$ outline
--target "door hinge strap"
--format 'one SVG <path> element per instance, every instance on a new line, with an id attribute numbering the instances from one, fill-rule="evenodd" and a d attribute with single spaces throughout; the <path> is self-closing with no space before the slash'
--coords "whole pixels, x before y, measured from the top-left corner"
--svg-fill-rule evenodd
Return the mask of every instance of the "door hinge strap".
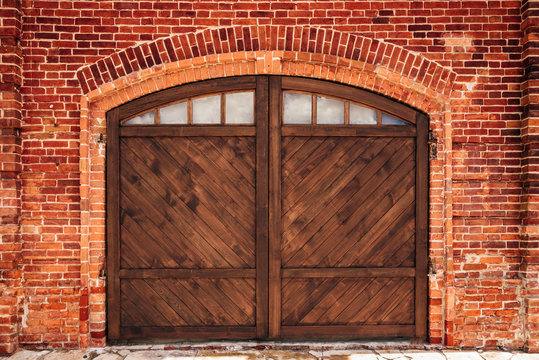
<path id="1" fill-rule="evenodd" d="M 428 136 L 428 140 L 427 142 L 429 150 L 429 160 L 433 160 L 437 158 L 438 150 L 438 140 L 435 135 L 434 131 L 429 131 Z"/>

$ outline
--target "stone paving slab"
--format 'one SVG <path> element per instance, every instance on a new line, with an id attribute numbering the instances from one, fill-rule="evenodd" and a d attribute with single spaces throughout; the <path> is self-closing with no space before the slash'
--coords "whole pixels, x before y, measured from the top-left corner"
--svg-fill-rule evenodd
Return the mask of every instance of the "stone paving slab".
<path id="1" fill-rule="evenodd" d="M 270 349 L 266 346 L 256 345 L 248 350 L 242 345 L 221 345 L 212 346 L 200 345 L 193 345 L 169 346 L 165 345 L 155 346 L 110 346 L 103 348 L 76 350 L 43 350 L 39 351 L 21 350 L 11 356 L 3 359 L 16 360 L 255 360 L 259 359 L 264 360 L 539 360 L 539 354 L 529 354 L 520 352 L 452 350 L 438 349 L 404 349 L 386 347 L 375 349 L 346 348 L 344 344 L 338 344 L 338 348 L 319 344 L 309 345 L 272 345 Z"/>

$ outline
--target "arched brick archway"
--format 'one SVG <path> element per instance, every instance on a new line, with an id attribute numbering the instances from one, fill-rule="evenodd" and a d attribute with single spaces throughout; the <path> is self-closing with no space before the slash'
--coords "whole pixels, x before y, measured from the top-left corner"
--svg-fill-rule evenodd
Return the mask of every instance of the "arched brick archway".
<path id="1" fill-rule="evenodd" d="M 433 61 L 398 46 L 362 36 L 325 29 L 302 27 L 268 25 L 263 27 L 243 26 L 204 30 L 199 32 L 177 35 L 125 49 L 78 70 L 77 75 L 84 93 L 89 95 L 98 90 L 103 94 L 113 84 L 122 87 L 118 81 L 123 78 L 131 82 L 144 80 L 151 73 L 161 72 L 170 73 L 180 69 L 194 69 L 205 67 L 208 71 L 188 72 L 181 83 L 217 77 L 259 73 L 274 73 L 306 76 L 352 84 L 372 90 L 425 110 L 421 103 L 434 99 L 439 103 L 446 103 L 457 74 Z M 239 68 L 227 66 L 234 62 L 241 62 L 247 64 Z M 425 98 L 417 98 L 417 94 L 423 94 Z M 359 72 L 364 76 L 354 79 Z"/>
<path id="2" fill-rule="evenodd" d="M 451 127 L 448 114 L 455 73 L 432 61 L 394 45 L 365 37 L 324 29 L 280 26 L 250 27 L 246 26 L 206 30 L 194 33 L 177 35 L 123 50 L 80 69 L 77 73 L 84 95 L 81 102 L 81 276 L 84 289 L 81 301 L 81 346 L 105 344 L 105 282 L 102 275 L 105 261 L 105 175 L 106 111 L 141 96 L 177 85 L 214 78 L 243 75 L 270 74 L 310 77 L 352 85 L 382 94 L 415 107 L 429 114 L 431 127 L 438 139 L 438 156 L 430 161 L 430 260 L 432 264 L 430 279 L 429 334 L 430 342 L 452 344 L 452 321 L 453 312 L 452 271 L 449 265 L 452 260 L 451 190 L 449 181 L 443 181 L 451 178 Z"/>

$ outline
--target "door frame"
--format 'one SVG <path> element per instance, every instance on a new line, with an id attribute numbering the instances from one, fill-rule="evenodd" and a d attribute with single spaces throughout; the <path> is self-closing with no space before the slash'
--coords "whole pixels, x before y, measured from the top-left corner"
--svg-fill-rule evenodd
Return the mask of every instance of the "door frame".
<path id="1" fill-rule="evenodd" d="M 281 178 L 281 136 L 286 133 L 291 135 L 297 131 L 301 134 L 301 126 L 287 125 L 288 131 L 283 131 L 282 117 L 282 91 L 291 90 L 328 95 L 364 104 L 389 113 L 394 114 L 415 125 L 416 136 L 416 225 L 415 307 L 415 333 L 409 335 L 417 341 L 425 341 L 427 336 L 428 283 L 427 278 L 428 250 L 428 195 L 429 191 L 428 174 L 428 116 L 408 106 L 369 91 L 344 85 L 307 78 L 274 76 L 270 76 L 270 92 L 269 147 L 270 169 L 269 245 L 270 260 L 269 265 L 269 311 L 270 315 L 269 330 L 269 338 L 280 338 L 282 334 L 281 323 L 281 284 L 282 272 L 280 264 Z M 363 125 L 359 127 L 347 127 L 341 125 L 334 135 L 355 136 L 381 136 L 389 134 L 382 129 Z M 379 337 L 379 333 L 357 327 L 357 332 L 368 336 Z M 397 136 L 400 129 L 392 129 Z M 323 84 L 323 91 L 319 90 Z"/>
<path id="2" fill-rule="evenodd" d="M 142 97 L 107 112 L 107 135 L 108 133 L 106 170 L 107 188 L 107 308 L 108 338 L 113 341 L 122 338 L 137 338 L 137 333 L 130 333 L 122 336 L 120 321 L 121 306 L 120 279 L 125 276 L 120 270 L 120 240 L 120 211 L 120 136 L 255 136 L 255 192 L 255 239 L 256 269 L 255 273 L 256 327 L 234 326 L 215 328 L 193 328 L 188 331 L 177 329 L 167 332 L 159 332 L 162 336 L 221 338 L 225 335 L 229 338 L 246 339 L 267 337 L 268 319 L 267 315 L 268 301 L 267 285 L 268 281 L 268 238 L 267 227 L 268 197 L 260 195 L 268 192 L 267 138 L 268 116 L 267 106 L 268 77 L 247 76 L 236 78 L 226 78 L 190 84 L 165 90 Z M 154 126 L 133 126 L 120 128 L 120 121 L 162 106 L 183 98 L 242 90 L 255 90 L 255 124 L 242 126 Z M 191 276 L 208 277 L 208 271 L 201 270 L 187 271 Z M 245 269 L 249 275 L 255 269 Z"/>
<path id="3" fill-rule="evenodd" d="M 257 302 L 256 317 L 256 338 L 280 338 L 280 281 L 281 277 L 280 260 L 280 196 L 281 166 L 280 161 L 281 133 L 281 95 L 283 90 L 297 90 L 330 95 L 364 104 L 398 116 L 416 125 L 416 225 L 415 330 L 414 339 L 425 340 L 427 335 L 427 294 L 428 290 L 427 275 L 428 251 L 428 151 L 427 147 L 428 125 L 428 116 L 408 106 L 372 92 L 349 86 L 316 79 L 265 75 L 215 79 L 188 84 L 153 93 L 124 104 L 107 112 L 107 157 L 106 161 L 107 199 L 107 308 L 108 336 L 111 341 L 120 337 L 120 296 L 119 292 L 120 278 L 119 272 L 120 258 L 119 241 L 114 241 L 119 236 L 119 138 L 122 131 L 119 127 L 120 120 L 175 101 L 179 99 L 218 92 L 256 89 L 255 94 L 256 176 L 256 298 Z M 215 134 L 226 135 L 226 128 L 205 126 L 194 132 L 175 126 L 160 126 L 154 133 L 181 136 L 192 134 L 210 135 Z M 373 127 L 363 126 L 360 133 L 373 136 L 387 134 Z M 342 133 L 358 136 L 357 125 L 355 129 L 344 129 Z M 237 336 L 245 339 L 245 332 Z M 137 132 L 135 128 L 127 130 Z"/>

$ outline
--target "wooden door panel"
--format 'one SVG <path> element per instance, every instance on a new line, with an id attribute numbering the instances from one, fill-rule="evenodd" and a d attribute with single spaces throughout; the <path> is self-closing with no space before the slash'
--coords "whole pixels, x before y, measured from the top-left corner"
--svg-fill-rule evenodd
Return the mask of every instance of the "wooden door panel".
<path id="1" fill-rule="evenodd" d="M 282 209 L 282 224 L 281 259 L 284 268 L 309 267 L 383 266 L 385 261 L 395 255 L 403 261 L 411 255 L 406 243 L 414 241 L 413 234 L 415 226 L 415 150 L 414 139 L 399 138 L 389 139 L 318 137 L 300 140 L 304 147 L 311 142 L 319 146 L 314 151 L 306 152 L 301 156 L 288 156 L 290 151 L 300 152 L 288 147 L 299 142 L 291 140 L 283 148 Z M 331 152 L 322 144 L 331 142 Z M 403 236 L 395 238 L 396 233 Z"/>
<path id="2" fill-rule="evenodd" d="M 107 113 L 107 215 L 108 335 L 110 339 L 147 339 L 154 338 L 195 339 L 309 338 L 426 337 L 428 191 L 427 118 L 411 109 L 382 97 L 345 86 L 305 79 L 262 76 L 225 79 L 184 86 L 136 100 Z M 212 94 L 231 91 L 255 91 L 254 123 L 249 125 L 226 125 L 226 97 L 221 97 L 221 125 L 159 125 L 160 109 L 171 102 L 206 94 Z M 283 91 L 313 93 L 312 125 L 282 125 Z M 345 99 L 345 125 L 317 125 L 316 97 L 327 90 L 326 96 Z M 350 101 L 375 108 L 378 124 L 356 125 L 349 123 Z M 120 125 L 120 121 L 148 111 L 156 113 L 154 126 Z M 382 125 L 382 113 L 402 117 L 407 125 Z M 189 99 L 186 106 L 188 118 L 193 114 Z"/>
<path id="3" fill-rule="evenodd" d="M 319 131 L 315 137 L 291 136 L 283 137 L 281 143 L 281 240 L 280 245 L 281 279 L 281 315 L 279 325 L 282 337 L 337 338 L 375 336 L 411 336 L 415 331 L 416 281 L 415 275 L 416 237 L 416 139 L 411 137 L 361 137 L 325 136 Z M 377 276 L 371 271 L 379 269 L 381 274 Z M 342 277 L 346 272 L 350 277 Z"/>
<path id="4" fill-rule="evenodd" d="M 232 136 L 228 137 L 210 136 L 178 137 L 146 136 L 142 137 L 121 137 L 119 142 L 120 162 L 119 224 L 120 228 L 120 303 L 119 329 L 121 338 L 162 337 L 208 338 L 237 337 L 253 338 L 256 324 L 255 249 L 255 137 Z"/>
<path id="5" fill-rule="evenodd" d="M 122 185 L 120 197 L 121 225 L 121 264 L 123 268 L 254 268 L 255 221 L 254 188 L 254 139 L 248 137 L 231 139 L 213 137 L 205 138 L 201 137 L 161 138 L 154 137 L 140 138 L 122 138 L 120 146 L 121 156 L 121 177 Z M 221 149 L 237 152 L 239 156 L 232 158 L 223 156 Z"/>
<path id="6" fill-rule="evenodd" d="M 406 325 L 413 324 L 414 318 L 414 278 L 387 278 L 379 277 L 375 278 L 313 278 L 309 279 L 301 278 L 283 279 L 282 326 L 320 326 L 325 325 L 338 326 L 349 325 L 353 326 L 362 325 L 386 325 L 391 324 Z"/>
<path id="7" fill-rule="evenodd" d="M 255 326 L 255 279 L 163 279 L 122 279 L 121 292 L 122 326 L 141 326 L 182 327 L 213 326 Z"/>

